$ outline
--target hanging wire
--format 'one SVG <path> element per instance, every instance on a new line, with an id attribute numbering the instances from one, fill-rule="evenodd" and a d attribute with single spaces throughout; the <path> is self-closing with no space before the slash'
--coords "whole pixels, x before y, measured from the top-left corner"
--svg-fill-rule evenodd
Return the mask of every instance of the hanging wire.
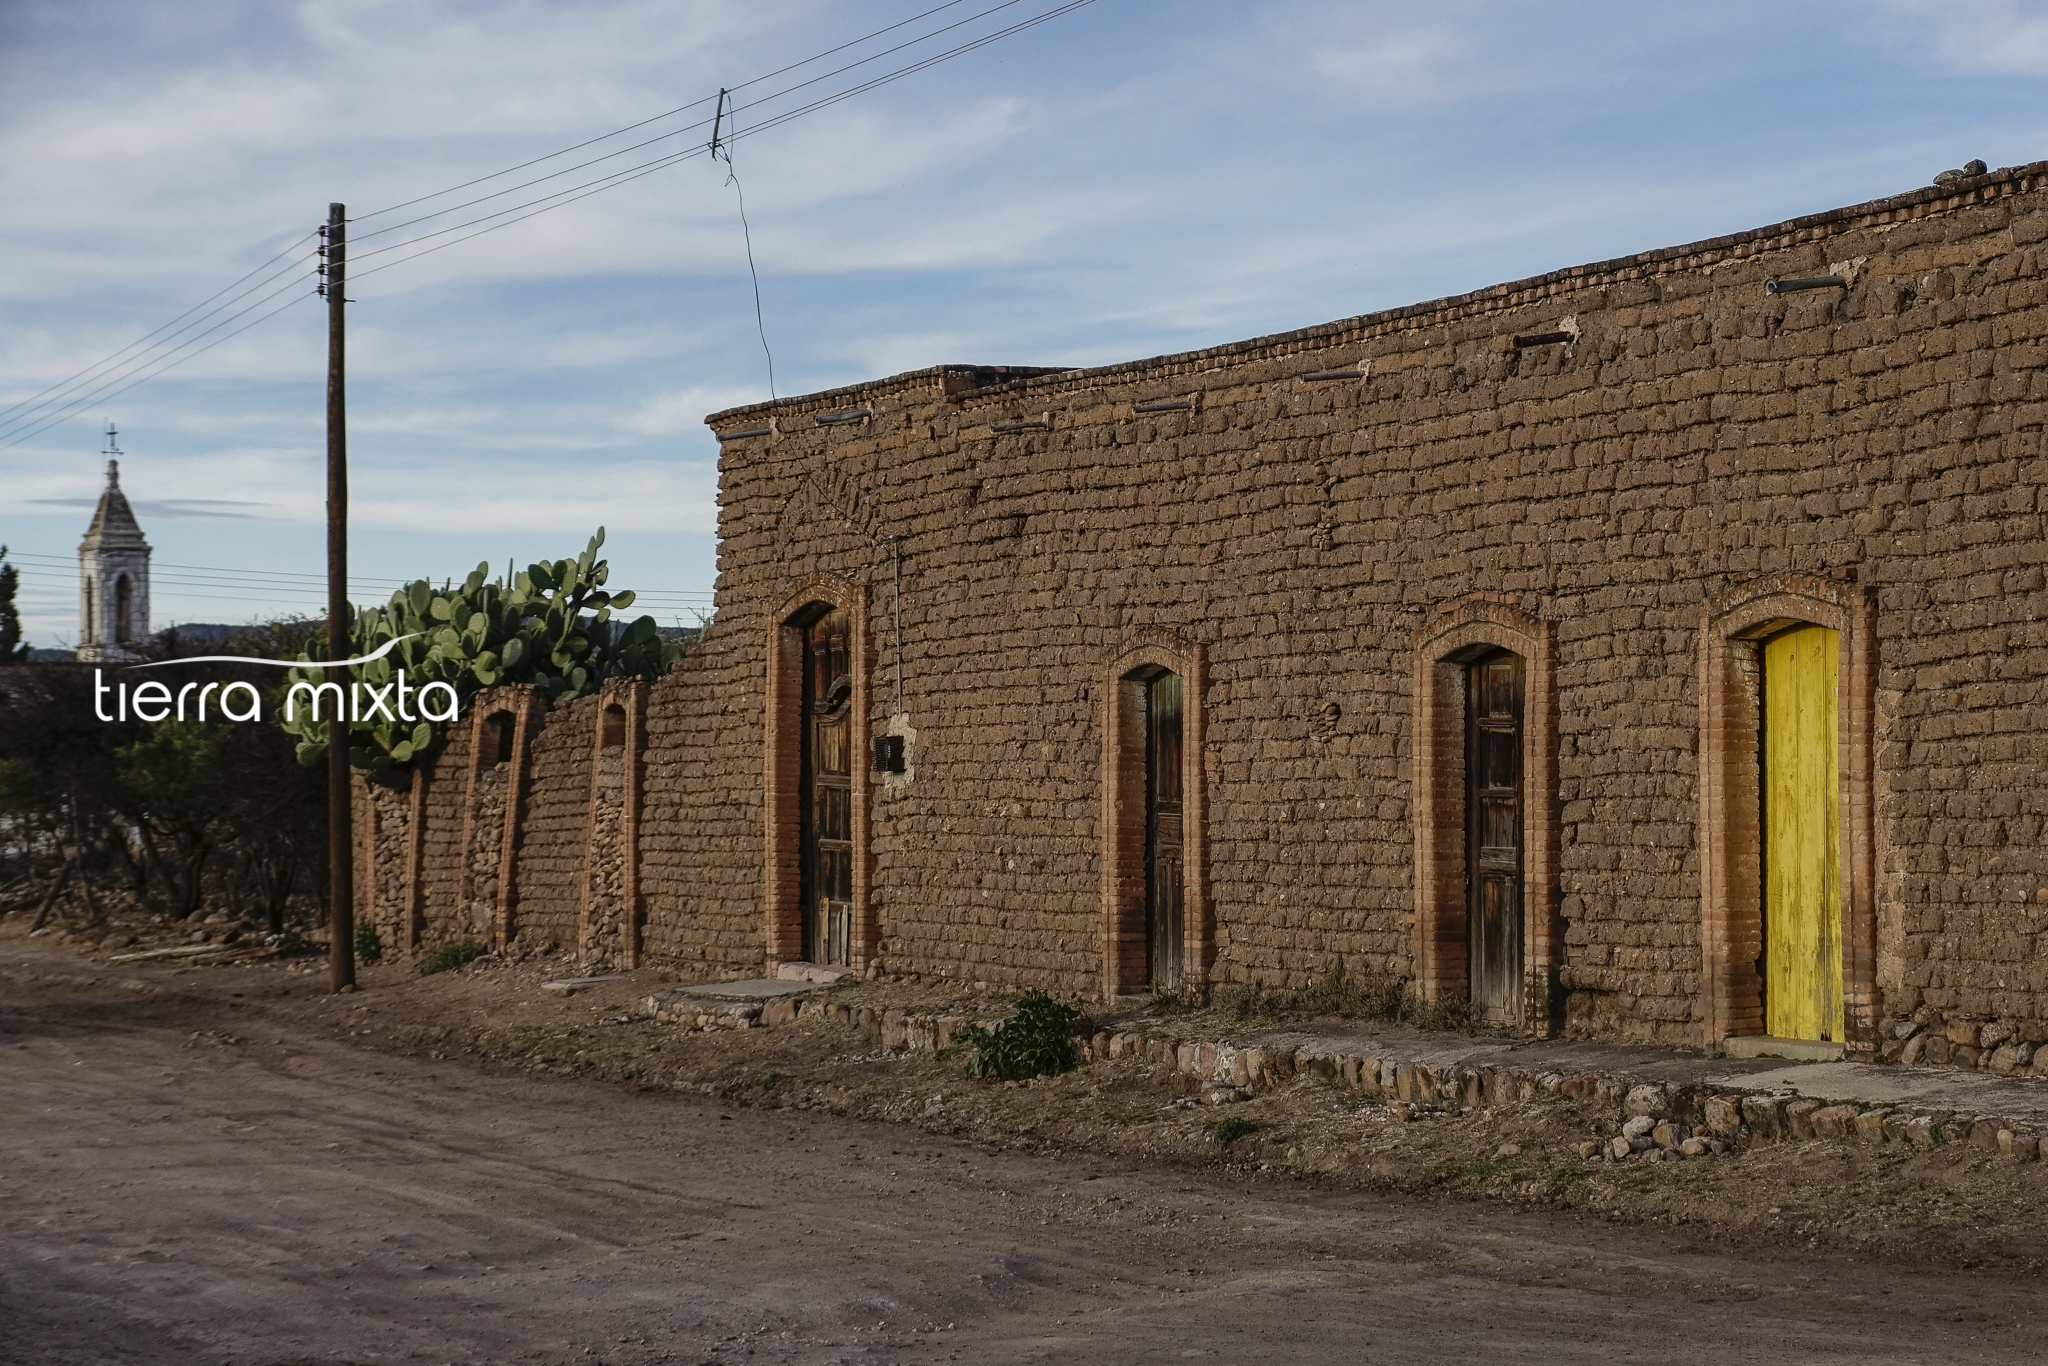
<path id="1" fill-rule="evenodd" d="M 723 158 L 728 170 L 726 183 L 735 189 L 752 285 L 758 332 L 767 362 L 771 403 L 777 399 L 772 352 L 767 339 L 758 272 L 751 246 L 751 234 L 745 206 L 743 188 L 732 161 L 730 142 L 721 143 L 715 121 L 713 139 L 708 149 L 714 161 Z M 728 91 L 721 89 L 719 97 L 721 111 Z M 737 117 L 735 113 L 733 137 L 737 137 Z"/>
<path id="2" fill-rule="evenodd" d="M 117 352 L 0 412 L 0 451 L 13 447 L 91 404 L 114 398 L 269 319 L 299 301 L 295 297 L 202 346 L 196 343 L 263 306 L 296 283 L 262 296 L 167 350 L 166 344 L 241 300 L 314 260 L 318 254 L 300 259 L 214 304 L 313 239 L 318 230 L 300 237 L 253 270 Z M 611 189 L 708 151 L 700 144 L 502 210 L 357 255 L 352 262 L 400 251 L 396 258 L 350 274 L 359 279 Z M 966 54 L 1092 4 L 1096 0 L 1070 0 L 1027 19 L 767 118 L 724 141 L 728 174 L 738 196 L 756 302 L 757 324 L 769 362 L 771 395 L 774 381 L 742 187 L 730 164 L 729 142 L 755 135 Z M 755 109 L 1023 2 L 1007 1 L 731 109 L 732 114 Z M 360 221 L 438 198 L 590 146 L 709 102 L 709 97 L 492 174 L 362 215 Z M 373 237 L 438 218 L 704 126 L 702 122 L 531 181 L 364 235 Z M 728 94 L 801 68 L 966 2 L 953 0 L 727 90 Z M 463 234 L 415 251 L 406 250 L 451 233 Z M 148 343 L 141 355 L 129 354 Z"/>

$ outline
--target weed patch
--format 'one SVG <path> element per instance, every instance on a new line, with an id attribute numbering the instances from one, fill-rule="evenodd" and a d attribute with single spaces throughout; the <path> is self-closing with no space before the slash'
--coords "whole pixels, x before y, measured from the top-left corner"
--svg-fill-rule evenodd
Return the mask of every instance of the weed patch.
<path id="1" fill-rule="evenodd" d="M 1212 1134 L 1216 1143 L 1220 1146 L 1226 1147 L 1252 1132 L 1256 1126 L 1249 1121 L 1239 1116 L 1230 1116 L 1219 1121 L 1212 1127 Z"/>
<path id="2" fill-rule="evenodd" d="M 460 968 L 485 955 L 486 951 L 484 947 L 473 942 L 466 941 L 441 946 L 425 956 L 419 963 L 419 973 L 424 976 Z"/>

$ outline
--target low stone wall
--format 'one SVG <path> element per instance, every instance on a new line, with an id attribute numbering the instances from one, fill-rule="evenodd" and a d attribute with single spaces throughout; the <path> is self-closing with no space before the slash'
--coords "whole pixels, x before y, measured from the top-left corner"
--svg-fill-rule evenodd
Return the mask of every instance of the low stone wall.
<path id="1" fill-rule="evenodd" d="M 1716 1086 L 1635 1083 L 1624 1076 L 1505 1067 L 1445 1067 L 1415 1060 L 1304 1047 L 1291 1050 L 1124 1033 L 1101 1032 L 1077 1040 L 1084 1062 L 1139 1057 L 1203 1085 L 1206 1100 L 1238 1099 L 1305 1080 L 1342 1088 L 1400 1106 L 1395 1115 L 1514 1104 L 1559 1095 L 1620 1124 L 1641 1116 L 1685 1125 L 1703 1137 L 1738 1146 L 1819 1139 L 1929 1147 L 1961 1144 L 2031 1162 L 2041 1154 L 2041 1134 L 2024 1121 L 1949 1109 L 1836 1103 L 1786 1092 L 1748 1092 Z M 742 1004 L 714 1012 L 648 1005 L 657 1018 L 700 1028 L 771 1027 L 816 1018 L 851 1026 L 889 1051 L 931 1051 L 949 1046 L 976 1017 L 851 1006 L 816 995 Z M 1236 1094 L 1223 1098 L 1214 1088 L 1226 1088 Z"/>
<path id="2" fill-rule="evenodd" d="M 1885 1022 L 1881 1056 L 1909 1065 L 1933 1065 L 1985 1071 L 2000 1076 L 2028 1075 L 2048 1077 L 2048 1022 L 2027 1019 L 2015 1020 L 1948 1015 L 1927 1006 L 1909 1016 Z"/>

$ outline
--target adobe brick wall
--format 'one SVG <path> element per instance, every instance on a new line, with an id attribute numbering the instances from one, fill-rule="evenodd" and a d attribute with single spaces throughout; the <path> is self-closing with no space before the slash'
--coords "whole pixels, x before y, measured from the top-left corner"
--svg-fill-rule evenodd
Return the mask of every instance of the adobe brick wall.
<path id="1" fill-rule="evenodd" d="M 596 720 L 597 698 L 585 696 L 546 714 L 545 725 L 531 742 L 528 806 L 521 834 L 515 935 L 524 947 L 537 952 L 547 945 L 573 949 L 579 941 L 584 863 L 589 840 L 591 732 Z"/>
<path id="2" fill-rule="evenodd" d="M 914 779 L 872 790 L 869 893 L 884 967 L 1097 994 L 1102 988 L 1102 728 L 1106 666 L 1149 633 L 1175 634 L 1205 649 L 1205 831 L 1216 981 L 1298 985 L 1336 969 L 1417 973 L 1410 785 L 1417 633 L 1449 603 L 1486 592 L 1549 628 L 1555 686 L 1558 964 L 1567 1029 L 1701 1042 L 1710 1024 L 1702 941 L 1700 633 L 1717 605 L 1768 575 L 1823 581 L 1872 602 L 1869 760 L 1875 971 L 1880 1010 L 2048 1021 L 2048 859 L 2040 851 L 2047 773 L 2048 555 L 2040 514 L 2048 350 L 2048 163 L 1762 229 L 1232 346 L 1103 368 L 1034 375 L 948 367 L 713 416 L 720 432 L 775 428 L 723 446 L 718 618 L 702 645 L 649 695 L 641 875 L 652 958 L 756 968 L 764 957 L 763 742 L 767 641 L 791 595 L 813 579 L 841 580 L 866 595 L 871 729 L 895 713 L 890 540 L 901 550 L 903 687 Z M 426 802 L 432 885 L 447 881 L 444 799 Z M 1764 280 L 1833 274 L 1849 287 L 1767 295 Z M 1575 341 L 1516 349 L 1513 337 L 1563 330 Z M 1303 380 L 1304 373 L 1356 370 L 1361 379 Z"/>
<path id="3" fill-rule="evenodd" d="M 699 968 L 759 968 L 763 962 L 761 757 L 765 646 L 762 636 L 729 630 L 715 622 L 672 674 L 651 688 L 647 706 L 640 847 L 645 949 L 650 957 Z"/>
<path id="4" fill-rule="evenodd" d="M 420 802 L 422 824 L 418 903 L 421 908 L 421 944 L 428 949 L 470 938 L 467 919 L 458 903 L 465 827 L 466 774 L 472 759 L 470 727 L 463 725 L 450 726 L 446 745 L 427 767 L 415 771 L 414 782 L 424 784 Z"/>

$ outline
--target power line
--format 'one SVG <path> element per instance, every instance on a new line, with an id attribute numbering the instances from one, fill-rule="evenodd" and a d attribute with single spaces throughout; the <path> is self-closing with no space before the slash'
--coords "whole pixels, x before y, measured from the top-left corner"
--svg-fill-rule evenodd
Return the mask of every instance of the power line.
<path id="1" fill-rule="evenodd" d="M 353 221 L 359 223 L 480 184 L 611 139 L 712 101 L 716 96 L 706 96 L 679 107 L 513 166 L 422 196 L 357 216 Z M 962 0 L 949 1 L 901 21 L 760 76 L 731 89 L 738 90 L 802 67 L 966 2 Z"/>
<path id="2" fill-rule="evenodd" d="M 113 354 L 27 398 L 0 410 L 1 419 L 27 404 L 36 403 L 56 390 L 69 388 L 73 383 L 117 359 L 221 296 L 289 254 L 316 234 L 309 232 L 290 244 L 263 263 L 207 298 Z"/>
<path id="3" fill-rule="evenodd" d="M 149 364 L 165 355 L 174 354 L 198 338 L 208 335 L 222 325 L 247 312 L 247 308 L 240 310 L 182 343 L 159 355 L 151 355 L 158 352 L 174 338 L 184 333 L 249 295 L 280 279 L 292 274 L 314 259 L 311 254 L 290 263 L 282 269 L 271 273 L 261 280 L 236 294 L 225 302 L 201 314 L 145 349 L 142 353 L 121 364 L 110 379 L 105 372 L 84 380 L 76 380 L 54 388 L 62 388 L 66 394 L 76 389 L 78 383 L 91 383 L 98 379 L 100 386 L 75 399 L 65 400 L 62 393 L 38 402 L 32 402 L 19 416 L 7 421 L 0 421 L 0 437 L 19 430 L 22 426 L 39 422 L 38 412 L 47 411 L 52 403 L 64 402 L 66 412 L 74 411 L 102 394 L 106 387 L 119 381 L 124 375 L 133 373 L 137 367 Z M 283 290 L 278 290 L 264 296 L 249 308 L 257 307 Z M 212 297 L 217 298 L 228 291 L 224 289 Z M 194 312 L 200 305 L 187 311 L 186 316 Z M 139 342 L 123 350 L 132 351 Z M 165 328 L 159 328 L 157 332 L 163 332 Z M 22 408 L 23 404 L 17 404 L 16 408 Z M 99 369 L 100 365 L 88 369 Z M 243 276 L 245 281 L 250 276 Z M 52 392 L 46 389 L 45 394 Z"/>
<path id="4" fill-rule="evenodd" d="M 255 586 L 313 590 L 324 586 L 325 575 L 293 571 L 232 568 L 152 562 L 152 585 L 189 583 L 209 587 Z M 33 552 L 9 551 L 9 561 L 21 561 L 23 570 L 49 576 L 57 572 L 43 565 L 71 566 L 76 558 Z M 350 576 L 352 590 L 368 589 L 387 593 L 410 585 L 418 579 L 374 576 Z M 659 589 L 635 590 L 636 599 L 647 597 L 710 598 L 713 594 Z M 205 576 L 197 579 L 185 578 L 186 573 Z M 179 571 L 164 575 L 161 570 Z"/>
<path id="5" fill-rule="evenodd" d="M 296 295 L 231 332 L 195 349 L 188 349 L 201 338 L 255 310 L 278 295 L 294 288 L 294 284 L 288 284 L 226 318 L 158 359 L 163 362 L 154 369 L 137 375 L 135 367 L 127 368 L 106 383 L 121 385 L 107 393 L 107 384 L 67 404 L 65 408 L 0 442 L 0 450 L 9 449 L 72 415 L 95 400 L 107 401 L 206 352 L 313 295 L 309 294 Z"/>
<path id="6" fill-rule="evenodd" d="M 548 174 L 486 195 L 424 214 L 397 224 L 382 228 L 367 233 L 353 234 L 353 240 L 355 244 L 396 231 L 477 205 L 545 182 L 601 163 L 630 153 L 655 144 L 675 138 L 704 127 L 709 124 L 715 125 L 715 120 L 701 120 L 678 129 L 642 141 L 606 154 Z M 918 36 L 905 42 L 870 55 L 854 62 L 762 97 L 745 106 L 735 106 L 733 112 L 737 113 L 742 109 L 751 109 L 813 85 L 883 58 L 904 49 L 929 40 L 940 35 L 1023 2 L 1023 0 L 1003 0 L 1003 2 L 966 18 Z M 749 81 L 740 86 L 722 90 L 718 96 L 701 99 L 664 115 L 659 115 L 631 126 L 627 129 L 579 144 L 578 148 L 609 139 L 633 128 L 637 128 L 698 106 L 714 99 L 721 99 L 725 96 L 781 73 L 777 72 Z M 479 184 L 499 177 L 566 153 L 577 149 L 572 148 L 560 153 L 556 153 L 549 156 L 535 159 L 491 176 L 482 177 L 456 189 L 465 188 L 469 185 Z M 396 247 L 388 247 L 365 253 L 356 253 L 353 259 L 358 261 Z M 835 52 L 867 40 L 879 34 L 872 34 L 831 51 Z M 783 71 L 792 70 L 820 59 L 815 57 L 782 69 Z M 413 202 L 417 203 L 440 197 L 440 195 L 429 195 Z M 925 15 L 915 16 L 920 18 L 938 11 L 927 11 Z M 965 0 L 952 0 L 956 4 Z M 901 23 L 890 28 L 902 27 Z M 951 8 L 950 4 L 939 8 Z M 454 189 L 441 194 L 453 193 Z M 903 22 L 914 22 L 914 18 Z M 878 32 L 886 32 L 891 30 L 886 29 Z M 424 237 L 412 240 L 425 240 Z M 395 244 L 400 247 L 406 244 Z M 474 221 L 484 221 L 482 218 Z M 820 56 L 831 55 L 827 53 Z M 358 222 L 363 220 L 352 220 Z"/>
<path id="7" fill-rule="evenodd" d="M 539 215 L 708 152 L 706 147 L 697 146 L 645 162 L 552 194 L 374 250 L 356 258 L 358 262 L 484 223 L 478 230 L 365 270 L 353 270 L 353 278 L 358 279 Z M 735 136 L 752 136 L 921 71 L 1092 4 L 1095 0 L 1073 0 L 1026 20 L 793 109 L 777 114 Z M 783 91 L 739 108 L 751 110 L 788 92 Z"/>
<path id="8" fill-rule="evenodd" d="M 262 306 L 284 290 L 274 291 L 160 355 L 151 358 L 170 338 L 162 338 L 145 353 L 123 362 L 121 358 L 286 256 L 314 235 L 308 233 L 249 273 L 118 352 L 5 411 L 11 412 L 31 404 L 32 410 L 0 426 L 0 450 L 6 450 L 55 425 L 92 402 L 109 400 L 278 314 L 298 299 L 289 300 L 206 345 L 190 349 L 196 342 Z M 352 274 L 358 279 L 569 204 L 706 152 L 700 146 L 638 164 L 530 201 L 361 254 L 356 261 L 398 251 L 471 227 L 478 229 Z M 1053 20 L 1095 1 L 1070 0 L 1035 16 L 763 120 L 733 137 L 752 136 Z M 823 74 L 773 92 L 733 111 L 751 110 L 1023 2 L 1006 0 L 999 4 Z M 459 185 L 362 215 L 363 220 L 421 203 L 536 165 L 697 107 L 714 97 L 707 97 L 627 127 Z M 556 173 L 368 234 L 372 237 L 461 210 L 701 127 L 704 121 Z M 730 89 L 742 89 L 815 62 L 964 3 L 953 0 Z M 173 333 L 173 337 L 302 265 L 309 256 L 247 289 Z M 80 380 L 99 386 L 66 402 L 55 412 L 39 419 L 36 414 L 75 389 Z"/>
<path id="9" fill-rule="evenodd" d="M 297 247 L 311 238 L 315 234 L 309 233 L 302 236 L 267 261 L 239 279 L 171 320 L 128 346 L 43 390 L 27 399 L 21 401 L 4 410 L 0 410 L 0 418 L 4 418 L 27 405 L 28 411 L 23 413 L 11 423 L 0 423 L 0 436 L 7 436 L 11 431 L 20 433 L 15 440 L 0 442 L 1 451 L 52 425 L 47 422 L 36 422 L 30 430 L 24 431 L 20 430 L 24 422 L 34 420 L 37 412 L 46 409 L 54 402 L 74 390 L 80 381 L 90 382 L 95 379 L 105 380 L 105 373 L 109 366 L 113 366 L 137 347 L 156 338 L 167 329 L 171 328 L 188 317 L 252 277 L 259 274 L 277 261 L 288 255 Z M 584 147 L 609 140 L 622 134 L 686 111 L 707 101 L 699 100 L 667 112 L 600 136 L 538 158 L 534 158 L 509 168 L 480 177 L 453 187 L 382 209 L 361 216 L 359 221 L 380 216 L 397 209 L 439 198 L 464 188 L 489 181 L 531 166 L 553 159 Z M 740 88 L 746 87 L 816 62 L 837 53 L 870 41 L 875 38 L 917 22 L 922 19 L 955 7 L 966 0 L 948 0 L 948 2 L 921 12 L 895 24 L 887 26 L 794 63 L 789 64 L 744 83 Z M 74 413 L 81 407 L 95 399 L 113 397 L 114 395 L 105 392 L 110 383 L 117 383 L 128 375 L 133 374 L 139 363 L 146 363 L 143 357 L 135 357 L 118 367 L 118 372 L 111 381 L 103 382 L 99 388 L 82 396 L 83 401 L 70 403 L 56 416 L 57 422 Z M 537 180 L 521 186 L 516 186 L 465 204 L 453 206 L 405 223 L 374 231 L 365 236 L 377 236 L 387 232 L 396 231 L 406 226 L 457 211 L 462 208 L 494 198 L 541 182 Z M 597 164 L 595 160 L 576 167 L 571 167 L 547 177 L 542 177 L 541 180 L 550 179 L 562 174 L 568 174 L 589 165 Z M 609 156 L 623 155 L 631 151 L 664 139 L 654 139 L 634 147 L 624 149 L 599 160 L 609 159 Z M 921 36 L 911 42 L 924 41 L 937 34 L 958 26 L 957 23 Z M 887 49 L 882 53 L 875 54 L 863 61 L 875 60 L 891 51 L 900 50 L 900 44 L 898 48 Z M 230 303 L 261 287 L 261 283 L 227 301 Z M 219 311 L 218 307 L 203 314 L 193 322 L 201 321 Z M 171 338 L 165 338 L 149 348 L 150 352 L 160 350 L 164 342 Z M 1012 4 L 1021 3 L 1021 0 L 1006 0 L 1006 4 L 997 6 L 996 9 L 1005 8 Z M 959 22 L 964 23 L 996 11 L 990 10 Z M 687 128 L 664 136 L 664 138 L 676 136 L 691 129 Z M 179 328 L 177 332 L 172 332 L 173 337 L 190 328 L 191 324 L 184 328 Z M 124 392 L 133 385 L 125 385 L 117 392 Z M 238 313 L 223 321 L 231 321 L 242 314 Z M 142 378 L 149 378 L 163 371 L 159 370 Z M 829 79 L 835 72 L 816 79 Z M 175 355 L 177 350 L 183 348 L 174 348 L 168 355 Z M 475 222 L 488 221 L 489 215 L 483 219 L 475 220 Z M 458 230 L 462 226 L 470 226 L 474 224 L 466 224 L 450 230 Z M 364 255 L 375 255 L 381 253 L 374 251 Z M 422 255 L 426 252 L 417 252 L 412 255 Z M 399 246 L 409 245 L 409 243 L 395 244 Z M 778 96 L 789 92 L 778 92 Z M 173 368 L 166 365 L 163 369 Z M 426 240 L 421 238 L 414 241 Z M 848 67 L 840 70 L 852 69 Z M 791 88 L 803 88 L 800 86 Z M 693 128 L 700 125 L 692 125 Z"/>

